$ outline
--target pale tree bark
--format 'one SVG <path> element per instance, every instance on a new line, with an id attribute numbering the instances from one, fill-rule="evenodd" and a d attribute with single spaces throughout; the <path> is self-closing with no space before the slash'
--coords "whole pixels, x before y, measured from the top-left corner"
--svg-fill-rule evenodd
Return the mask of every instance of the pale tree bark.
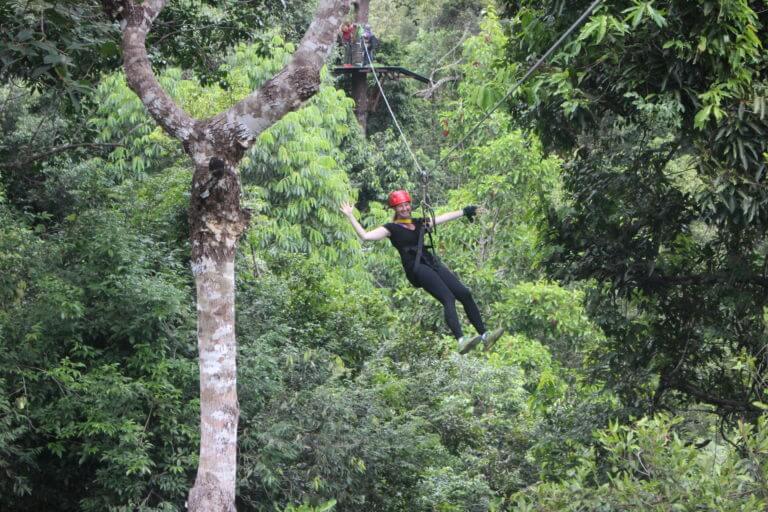
<path id="1" fill-rule="evenodd" d="M 237 166 L 245 151 L 260 133 L 315 94 L 320 86 L 319 72 L 330 52 L 342 19 L 348 10 L 348 0 L 320 0 L 313 20 L 290 63 L 263 86 L 225 112 L 206 120 L 194 119 L 172 100 L 157 81 L 147 56 L 146 37 L 167 0 L 103 0 L 108 13 L 121 21 L 123 58 L 127 83 L 142 101 L 150 114 L 165 131 L 179 140 L 194 164 L 189 214 L 192 270 L 196 281 L 197 300 L 201 414 L 199 464 L 195 483 L 188 496 L 188 509 L 197 512 L 234 511 L 239 406 L 237 396 L 235 317 L 235 281 L 234 266 L 237 240 L 249 224 L 250 212 L 240 207 L 240 183 Z"/>

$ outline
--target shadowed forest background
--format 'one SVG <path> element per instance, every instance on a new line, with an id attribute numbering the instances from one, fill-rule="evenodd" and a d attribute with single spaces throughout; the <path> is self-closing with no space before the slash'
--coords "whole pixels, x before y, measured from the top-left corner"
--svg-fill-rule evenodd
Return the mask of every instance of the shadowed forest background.
<path id="1" fill-rule="evenodd" d="M 325 72 L 319 93 L 263 133 L 240 165 L 244 203 L 254 214 L 236 259 L 239 423 L 237 508 L 242 511 L 319 511 L 448 512 L 599 510 L 765 510 L 768 505 L 767 343 L 768 309 L 768 53 L 768 2 L 743 0 L 606 0 L 542 67 L 451 154 L 446 155 L 591 3 L 586 1 L 371 0 L 370 24 L 381 42 L 376 62 L 406 67 L 441 84 L 432 90 L 415 80 L 384 81 L 384 90 L 429 178 L 430 201 L 440 213 L 476 203 L 487 210 L 474 223 L 458 220 L 437 229 L 436 251 L 471 289 L 490 327 L 503 326 L 507 332 L 492 352 L 459 356 L 435 300 L 410 285 L 389 242 L 360 244 L 338 205 L 355 199 L 362 223 L 369 229 L 388 221 L 387 192 L 404 187 L 421 199 L 421 181 L 383 103 L 369 113 L 367 135 L 357 125 L 348 81 Z M 127 85 L 120 66 L 119 31 L 98 1 L 10 0 L 0 5 L 0 447 L 0 511 L 182 511 L 198 464 L 199 396 L 195 304 L 187 214 L 192 167 L 179 144 L 162 132 Z M 314 12 L 309 1 L 180 0 L 169 3 L 149 37 L 150 58 L 165 90 L 193 116 L 204 119 L 234 104 L 285 66 Z"/>

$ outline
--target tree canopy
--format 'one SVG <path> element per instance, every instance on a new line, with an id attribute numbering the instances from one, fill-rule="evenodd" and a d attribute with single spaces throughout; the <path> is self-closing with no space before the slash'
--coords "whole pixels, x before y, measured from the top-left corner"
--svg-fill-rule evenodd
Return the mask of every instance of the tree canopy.
<path id="1" fill-rule="evenodd" d="M 368 230 L 391 220 L 385 197 L 391 189 L 408 188 L 419 205 L 422 179 L 381 103 L 370 115 L 367 137 L 358 127 L 348 83 L 331 75 L 332 55 L 311 98 L 250 140 L 235 171 L 243 208 L 251 214 L 235 253 L 238 425 L 236 509 L 295 512 L 347 511 L 764 510 L 768 503 L 768 430 L 766 426 L 766 198 L 766 3 L 743 0 L 632 0 L 603 3 L 543 67 L 465 140 L 465 136 L 591 2 L 524 1 L 489 4 L 443 0 L 429 3 L 371 2 L 369 21 L 382 44 L 376 58 L 443 81 L 426 95 L 420 82 L 384 80 L 383 86 L 416 156 L 427 171 L 430 200 L 439 213 L 479 204 L 484 210 L 473 223 L 463 218 L 437 227 L 435 251 L 472 291 L 488 325 L 507 331 L 492 351 L 459 355 L 436 300 L 407 282 L 396 252 L 387 241 L 361 244 L 338 207 L 351 199 Z M 201 435 L 197 318 L 189 208 L 195 166 L 181 144 L 155 123 L 120 67 L 119 28 L 96 2 L 31 1 L 1 5 L 0 82 L 0 510 L 184 511 L 199 462 Z M 188 116 L 207 122 L 258 90 L 290 62 L 315 9 L 308 2 L 192 1 L 171 1 L 155 22 L 146 47 L 160 85 Z"/>

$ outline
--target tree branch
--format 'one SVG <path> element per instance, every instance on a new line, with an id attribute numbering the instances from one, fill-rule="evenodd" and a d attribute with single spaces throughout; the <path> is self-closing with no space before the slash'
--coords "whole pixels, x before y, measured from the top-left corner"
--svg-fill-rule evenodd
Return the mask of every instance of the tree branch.
<path id="1" fill-rule="evenodd" d="M 743 412 L 760 414 L 762 410 L 755 406 L 748 400 L 742 401 L 718 397 L 710 394 L 706 392 L 686 381 L 676 381 L 672 387 L 688 394 L 701 401 L 718 407 L 725 410 L 733 412 L 739 411 Z"/>
<path id="2" fill-rule="evenodd" d="M 169 134 L 183 142 L 188 140 L 193 132 L 196 121 L 182 109 L 177 104 L 163 89 L 158 82 L 151 67 L 146 49 L 146 37 L 155 19 L 166 4 L 166 0 L 146 0 L 139 5 L 132 0 L 122 0 L 123 18 L 121 22 L 123 34 L 122 47 L 126 80 L 129 87 L 141 100 L 154 120 Z"/>
<path id="3" fill-rule="evenodd" d="M 17 160 L 13 162 L 0 162 L 0 167 L 11 169 L 19 169 L 38 160 L 44 159 L 69 150 L 81 148 L 113 148 L 122 146 L 122 144 L 116 143 L 76 143 L 72 144 L 67 144 L 48 149 L 48 150 L 34 154 L 23 160 Z"/>
<path id="4" fill-rule="evenodd" d="M 339 26 L 349 7 L 349 0 L 320 0 L 315 16 L 292 59 L 288 65 L 259 89 L 229 109 L 210 120 L 208 127 L 236 141 L 244 148 L 250 146 L 258 135 L 286 114 L 298 108 L 319 90 L 320 82 L 320 71 L 332 49 Z"/>
<path id="5" fill-rule="evenodd" d="M 220 142 L 225 141 L 229 148 L 239 144 L 239 150 L 248 147 L 259 134 L 289 112 L 295 110 L 319 90 L 320 80 L 319 73 L 333 46 L 339 26 L 349 7 L 349 0 L 320 0 L 315 16 L 291 61 L 285 68 L 256 91 L 226 111 L 212 118 L 203 126 L 178 106 L 159 84 L 150 65 L 146 48 L 146 38 L 156 17 L 166 4 L 167 0 L 145 0 L 140 4 L 133 0 L 103 0 L 113 5 L 111 12 L 117 12 L 121 22 L 123 33 L 122 46 L 126 79 L 129 86 L 141 100 L 154 120 L 169 134 L 185 143 L 189 141 L 196 127 L 207 129 L 208 135 Z M 120 8 L 113 8 L 118 1 Z"/>
<path id="6" fill-rule="evenodd" d="M 444 85 L 449 82 L 453 82 L 458 81 L 461 77 L 457 75 L 442 78 L 436 82 L 434 82 L 428 87 L 422 90 L 415 92 L 414 95 L 425 99 L 429 99 L 436 93 L 438 89 Z"/>
<path id="7" fill-rule="evenodd" d="M 760 275 L 752 274 L 740 275 L 730 272 L 715 272 L 713 273 L 682 275 L 667 276 L 656 273 L 643 280 L 649 283 L 656 285 L 688 285 L 706 285 L 724 282 L 729 283 L 733 283 L 752 284 L 768 288 L 768 278 Z"/>
<path id="8" fill-rule="evenodd" d="M 463 32 L 457 43 L 449 50 L 436 61 L 434 65 L 437 66 L 447 57 L 452 54 L 462 45 L 469 35 L 470 25 L 469 23 L 466 23 Z M 434 76 L 437 71 L 448 67 L 452 67 L 456 65 L 462 61 L 463 57 L 461 57 L 457 60 L 451 64 L 440 67 L 436 67 L 431 73 L 429 78 L 430 82 L 434 81 Z"/>

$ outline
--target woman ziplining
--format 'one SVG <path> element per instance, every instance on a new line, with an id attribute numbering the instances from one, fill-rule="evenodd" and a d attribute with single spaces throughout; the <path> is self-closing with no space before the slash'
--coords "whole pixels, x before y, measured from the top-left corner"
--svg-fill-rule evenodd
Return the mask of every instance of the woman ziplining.
<path id="1" fill-rule="evenodd" d="M 484 351 L 489 351 L 504 331 L 500 328 L 491 332 L 486 329 L 479 310 L 468 288 L 432 253 L 425 249 L 424 234 L 430 229 L 431 219 L 412 218 L 411 197 L 406 190 L 398 190 L 389 193 L 388 204 L 395 211 L 393 221 L 367 232 L 354 216 L 354 207 L 349 203 L 341 204 L 341 210 L 347 217 L 362 241 L 378 241 L 387 237 L 400 254 L 402 264 L 409 282 L 415 287 L 424 289 L 442 304 L 446 323 L 458 341 L 459 352 L 464 355 L 483 341 Z M 437 225 L 466 216 L 471 221 L 480 210 L 474 206 L 468 206 L 463 209 L 438 215 L 434 219 L 434 224 Z M 471 338 L 464 336 L 458 317 L 455 304 L 456 300 L 461 302 L 470 322 L 479 334 Z"/>
<path id="2" fill-rule="evenodd" d="M 389 206 L 395 209 L 394 221 L 367 232 L 354 217 L 353 206 L 349 203 L 342 204 L 341 210 L 348 217 L 360 239 L 372 241 L 388 238 L 399 251 L 407 278 L 414 286 L 423 288 L 443 305 L 446 322 L 458 341 L 460 353 L 466 354 L 482 340 L 486 351 L 490 349 L 503 332 L 503 328 L 490 332 L 486 331 L 478 308 L 470 292 L 453 273 L 432 254 L 424 250 L 424 233 L 431 228 L 429 219 L 411 218 L 411 198 L 406 190 L 398 190 L 389 194 Z M 585 21 L 603 0 L 595 0 L 582 14 L 506 93 L 461 139 L 442 156 L 435 167 L 440 167 L 458 148 L 463 147 L 466 140 L 538 69 L 573 31 Z M 400 136 L 425 184 L 425 200 L 428 174 L 422 169 L 403 132 L 382 87 L 374 66 L 370 66 L 373 77 Z M 455 307 L 456 298 L 461 302 L 478 335 L 470 339 L 464 338 Z M 463 209 L 434 217 L 434 226 L 465 216 L 471 220 L 478 210 L 472 205 Z M 364 45 L 369 63 L 372 58 Z"/>

